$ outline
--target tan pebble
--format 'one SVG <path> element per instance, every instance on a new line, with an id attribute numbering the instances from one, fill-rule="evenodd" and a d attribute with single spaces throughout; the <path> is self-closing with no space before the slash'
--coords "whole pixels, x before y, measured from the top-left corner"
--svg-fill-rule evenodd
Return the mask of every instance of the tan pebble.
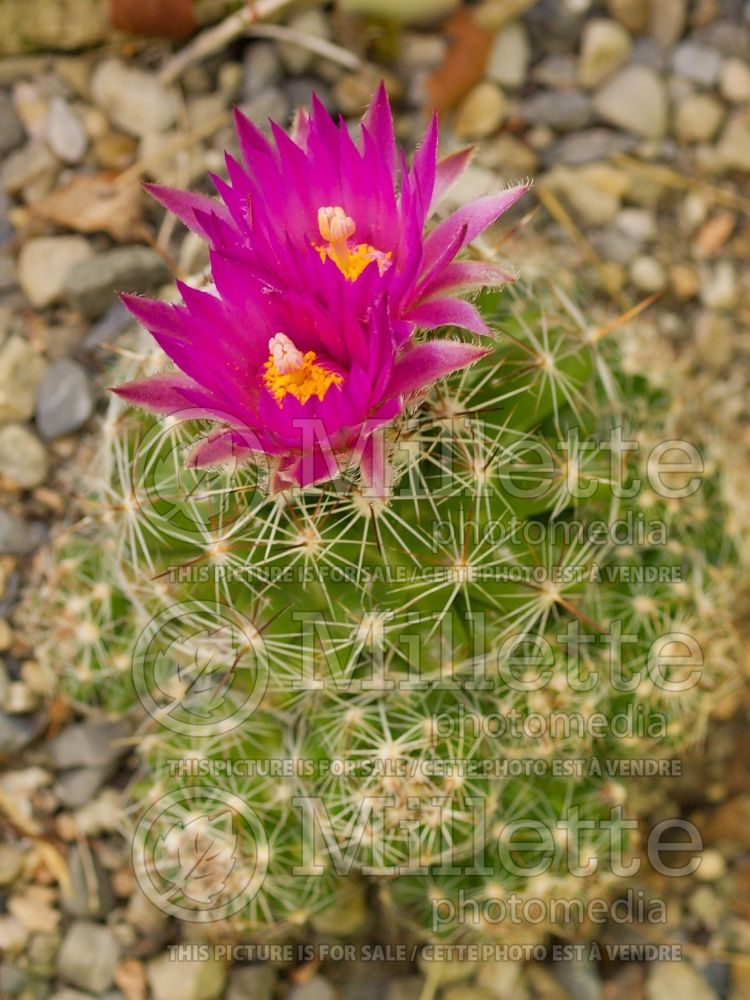
<path id="1" fill-rule="evenodd" d="M 672 290 L 677 297 L 683 300 L 687 300 L 693 298 L 697 294 L 699 286 L 699 279 L 696 271 L 688 265 L 676 264 L 671 267 L 670 272 L 670 281 Z"/>
<path id="2" fill-rule="evenodd" d="M 454 129 L 459 137 L 469 139 L 484 138 L 496 132 L 505 120 L 508 113 L 508 101 L 501 89 L 493 83 L 483 81 L 473 88 L 462 102 L 457 113 Z"/>
<path id="3" fill-rule="evenodd" d="M 632 47 L 631 38 L 623 26 L 615 21 L 605 19 L 595 18 L 586 22 L 583 29 L 580 56 L 578 66 L 578 80 L 583 88 L 593 88 L 602 83 L 626 62 Z"/>
<path id="4" fill-rule="evenodd" d="M 727 100 L 733 103 L 743 103 L 750 100 L 750 64 L 738 58 L 729 58 L 723 63 L 720 75 L 720 86 L 722 94 Z"/>
<path id="5" fill-rule="evenodd" d="M 648 25 L 650 13 L 650 0 L 607 0 L 607 7 L 610 14 L 630 31 L 634 33 L 639 33 L 644 31 Z"/>
<path id="6" fill-rule="evenodd" d="M 707 882 L 717 881 L 726 873 L 726 862 L 723 856 L 718 850 L 712 849 L 705 849 L 701 857 L 701 863 L 695 874 L 696 879 L 700 881 Z"/>
<path id="7" fill-rule="evenodd" d="M 652 293 L 660 291 L 665 287 L 666 279 L 664 269 L 658 260 L 650 256 L 642 255 L 635 258 L 631 264 L 630 273 L 631 280 L 636 287 L 645 292 Z"/>
<path id="8" fill-rule="evenodd" d="M 701 258 L 715 255 L 722 249 L 734 230 L 737 222 L 737 217 L 735 213 L 727 210 L 718 212 L 702 226 L 696 237 L 694 245 L 694 252 L 696 257 Z"/>
<path id="9" fill-rule="evenodd" d="M 714 138 L 724 118 L 725 112 L 723 105 L 714 97 L 704 94 L 695 94 L 687 97 L 679 104 L 675 117 L 674 128 L 677 137 L 684 142 L 707 142 Z"/>
<path id="10" fill-rule="evenodd" d="M 116 132 L 109 132 L 96 140 L 93 147 L 94 156 L 99 165 L 107 169 L 123 169 L 134 161 L 137 150 L 137 143 L 132 137 Z"/>

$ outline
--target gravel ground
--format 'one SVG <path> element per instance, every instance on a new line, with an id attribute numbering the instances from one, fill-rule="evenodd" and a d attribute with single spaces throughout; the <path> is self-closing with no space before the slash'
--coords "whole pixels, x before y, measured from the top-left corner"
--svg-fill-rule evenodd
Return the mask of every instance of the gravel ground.
<path id="1" fill-rule="evenodd" d="M 287 5 L 282 24 L 305 43 L 244 35 L 215 48 L 200 42 L 191 59 L 176 61 L 177 45 L 116 37 L 83 7 L 74 38 L 39 35 L 37 51 L 15 54 L 9 34 L 0 51 L 0 178 L 0 761 L 0 828 L 0 995 L 75 1000 L 86 996 L 261 1000 L 277 995 L 302 1000 L 441 997 L 445 1000 L 565 1000 L 750 998 L 750 835 L 747 704 L 732 704 L 714 724 L 708 745 L 670 790 L 673 807 L 699 822 L 708 846 L 700 879 L 673 890 L 674 915 L 657 939 L 684 943 L 688 959 L 682 963 L 606 961 L 451 963 L 420 967 L 407 962 L 234 965 L 218 961 L 170 961 L 167 947 L 181 941 L 180 931 L 142 897 L 130 874 L 127 844 L 116 834 L 124 806 L 118 790 L 131 765 L 117 720 L 75 717 L 34 655 L 34 641 L 13 618 L 32 563 L 58 525 L 72 517 L 113 347 L 130 325 L 114 291 L 150 292 L 205 265 L 202 246 L 142 194 L 141 179 L 182 186 L 202 184 L 206 170 L 221 170 L 223 149 L 233 146 L 228 113 L 235 103 L 260 123 L 270 116 L 282 122 L 315 91 L 330 108 L 356 120 L 380 76 L 390 84 L 403 140 L 413 142 L 431 104 L 443 108 L 445 148 L 477 140 L 480 150 L 455 200 L 532 174 L 537 200 L 511 247 L 521 272 L 572 276 L 592 292 L 591 311 L 615 317 L 652 295 L 656 299 L 628 335 L 627 357 L 675 389 L 686 423 L 724 470 L 731 528 L 746 539 L 750 515 L 750 268 L 750 4 L 740 0 L 492 0 L 456 10 L 450 2 L 389 3 L 352 0 L 333 11 L 326 5 Z M 602 946 L 627 940 L 615 925 L 598 936 Z M 424 23 L 397 23 L 404 9 L 424 11 Z"/>

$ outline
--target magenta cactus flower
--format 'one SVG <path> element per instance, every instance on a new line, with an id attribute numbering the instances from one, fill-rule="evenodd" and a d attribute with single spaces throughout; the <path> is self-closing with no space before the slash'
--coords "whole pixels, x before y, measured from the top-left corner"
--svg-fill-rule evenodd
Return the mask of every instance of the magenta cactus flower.
<path id="1" fill-rule="evenodd" d="M 460 297 L 465 291 L 512 281 L 515 276 L 492 264 L 455 258 L 481 232 L 517 201 L 529 186 L 524 184 L 476 199 L 430 228 L 427 223 L 444 194 L 470 162 L 470 148 L 437 160 L 438 126 L 433 117 L 410 168 L 397 144 L 386 91 L 381 84 L 360 127 L 359 142 L 353 141 L 344 122 L 335 123 L 315 97 L 310 114 L 299 112 L 292 136 L 272 122 L 272 143 L 239 111 L 235 120 L 244 166 L 227 155 L 228 181 L 211 177 L 221 200 L 155 186 L 150 193 L 209 243 L 213 288 L 200 291 L 179 283 L 183 303 L 174 305 L 124 295 L 123 301 L 180 370 L 119 386 L 114 390 L 128 402 L 162 414 L 201 416 L 221 422 L 219 430 L 197 443 L 187 461 L 198 466 L 264 454 L 272 466 L 272 489 L 315 483 L 340 475 L 343 467 L 360 466 L 364 482 L 382 496 L 387 492 L 387 473 L 375 432 L 401 414 L 410 400 L 444 375 L 469 365 L 488 352 L 486 347 L 450 339 L 415 340 L 416 332 L 452 325 L 483 336 L 490 332 L 474 305 Z"/>

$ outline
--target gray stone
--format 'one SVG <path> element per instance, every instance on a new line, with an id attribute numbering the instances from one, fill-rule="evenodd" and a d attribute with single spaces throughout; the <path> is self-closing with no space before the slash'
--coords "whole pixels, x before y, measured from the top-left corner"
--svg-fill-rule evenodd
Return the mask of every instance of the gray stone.
<path id="1" fill-rule="evenodd" d="M 554 89 L 562 89 L 575 86 L 577 77 L 577 59 L 571 54 L 556 53 L 546 57 L 532 69 L 532 78 L 534 82 L 542 86 Z"/>
<path id="2" fill-rule="evenodd" d="M 178 997 L 182 1000 L 215 1000 L 223 994 L 227 976 L 227 969 L 224 963 L 212 957 L 202 960 L 181 959 L 174 962 L 166 953 L 148 962 L 147 971 L 152 1000 L 174 1000 Z"/>
<path id="3" fill-rule="evenodd" d="M 70 359 L 64 358 L 54 363 L 48 370 L 40 385 L 36 421 L 39 432 L 43 439 L 52 440 L 79 429 L 90 417 L 94 408 L 94 397 L 87 375 L 78 363 Z"/>
<path id="4" fill-rule="evenodd" d="M 559 163 L 567 165 L 577 165 L 604 160 L 613 154 L 630 152 L 637 146 L 637 139 L 633 136 L 602 128 L 596 128 L 567 136 L 561 139 L 546 150 L 543 155 L 545 166 Z"/>
<path id="5" fill-rule="evenodd" d="M 626 62 L 632 47 L 632 40 L 623 26 L 614 21 L 601 18 L 595 18 L 586 22 L 583 32 L 578 70 L 578 81 L 583 88 L 593 88 L 602 83 Z"/>
<path id="6" fill-rule="evenodd" d="M 491 49 L 485 73 L 488 78 L 504 87 L 519 88 L 526 82 L 531 51 L 527 31 L 521 22 L 510 23 L 498 33 Z"/>
<path id="7" fill-rule="evenodd" d="M 686 961 L 680 962 L 655 962 L 650 965 L 646 989 L 647 1000 L 673 1000 L 676 996 L 681 1000 L 716 1000 L 715 995 L 706 982 L 693 966 Z"/>
<path id="8" fill-rule="evenodd" d="M 567 91 L 555 92 L 552 91 L 538 94 L 522 103 L 520 110 L 525 120 L 533 124 L 550 126 L 558 131 L 574 131 L 586 128 L 591 122 L 593 117 L 592 102 L 588 96 L 578 91 Z"/>
<path id="9" fill-rule="evenodd" d="M 95 851 L 87 850 L 85 859 L 79 845 L 74 845 L 70 850 L 68 856 L 68 864 L 71 886 L 71 893 L 62 897 L 62 908 L 73 916 L 84 918 L 103 918 L 114 908 L 115 902 L 109 874 L 102 865 Z"/>
<path id="10" fill-rule="evenodd" d="M 739 25 L 728 21 L 719 21 L 709 26 L 701 35 L 701 39 L 705 44 L 719 52 L 724 56 L 735 57 L 747 60 L 747 55 L 750 50 L 750 24 Z"/>
<path id="11" fill-rule="evenodd" d="M 4 191 L 0 190 L 0 245 L 7 244 L 13 235 L 14 231 L 10 223 L 8 215 L 10 207 L 10 202 L 7 195 Z M 13 282 L 15 285 L 15 267 L 13 270 Z M 4 268 L 7 272 L 7 264 Z M 4 275 L 4 282 L 6 276 Z"/>
<path id="12" fill-rule="evenodd" d="M 61 298 L 66 280 L 73 268 L 88 259 L 93 258 L 93 248 L 82 236 L 57 236 L 55 237 L 40 237 L 27 241 L 22 248 L 18 261 L 18 279 L 22 289 L 32 305 L 37 308 L 43 308 L 56 302 Z"/>
<path id="13" fill-rule="evenodd" d="M 157 939 L 168 919 L 167 914 L 156 906 L 144 893 L 140 887 L 135 885 L 129 899 L 125 912 L 126 921 L 144 935 Z M 118 802 L 117 805 L 106 809 L 107 814 L 103 822 L 95 815 L 93 828 L 98 830 L 102 827 L 113 831 L 119 828 L 124 810 Z M 106 796 L 113 791 L 109 788 L 89 808 L 88 813 L 101 812 L 103 803 L 106 807 Z M 80 827 L 90 821 L 85 811 L 79 811 L 76 818 Z"/>
<path id="14" fill-rule="evenodd" d="M 68 929 L 57 957 L 57 973 L 62 980 L 72 985 L 97 994 L 101 993 L 112 984 L 114 969 L 120 955 L 120 948 L 114 935 L 108 927 L 86 921 L 75 921 Z"/>
<path id="15" fill-rule="evenodd" d="M 240 106 L 240 110 L 261 129 L 267 129 L 269 119 L 280 123 L 285 124 L 289 118 L 291 110 L 290 102 L 285 94 L 273 86 L 269 86 L 249 100 Z"/>
<path id="16" fill-rule="evenodd" d="M 15 112 L 12 102 L 7 94 L 3 90 L 0 94 L 0 156 L 3 156 L 23 143 L 25 136 L 24 130 Z"/>
<path id="17" fill-rule="evenodd" d="M 641 37 L 636 39 L 631 51 L 630 60 L 631 65 L 640 65 L 648 67 L 660 73 L 664 72 L 667 68 L 668 61 L 664 51 L 655 40 L 649 37 Z"/>
<path id="18" fill-rule="evenodd" d="M 49 108 L 49 113 L 46 126 L 46 137 L 48 144 L 58 158 L 67 164 L 75 164 L 80 162 L 85 155 L 88 144 L 88 138 L 81 121 L 64 98 L 55 95 L 50 101 Z"/>
<path id="19" fill-rule="evenodd" d="M 336 992 L 329 982 L 322 975 L 316 975 L 304 983 L 295 985 L 288 994 L 288 1000 L 335 1000 Z"/>
<path id="20" fill-rule="evenodd" d="M 63 804 L 68 808 L 79 808 L 91 800 L 115 770 L 119 757 L 128 750 L 122 742 L 127 736 L 130 729 L 122 722 L 103 722 L 94 720 L 68 727 L 55 739 L 48 746 L 54 767 L 61 772 L 58 778 L 57 792 Z"/>
<path id="21" fill-rule="evenodd" d="M 46 145 L 40 142 L 32 142 L 11 153 L 4 161 L 0 175 L 0 187 L 6 194 L 16 196 L 21 194 L 32 185 L 43 184 L 50 190 L 60 170 L 60 164 Z"/>
<path id="22" fill-rule="evenodd" d="M 21 970 L 6 962 L 0 963 L 0 996 L 14 997 L 20 995 L 26 986 L 27 978 L 26 974 Z"/>
<path id="23" fill-rule="evenodd" d="M 577 1000 L 601 1000 L 603 994 L 602 985 L 597 966 L 593 962 L 573 960 L 571 961 L 554 961 L 551 966 L 553 974 L 569 995 Z"/>
<path id="24" fill-rule="evenodd" d="M 107 116 L 112 124 L 129 134 L 139 136 L 166 131 L 175 121 L 176 107 L 175 96 L 161 84 L 155 75 L 112 58 L 102 61 L 96 67 L 92 75 L 90 90 L 92 99 Z"/>
<path id="25" fill-rule="evenodd" d="M 750 117 L 742 112 L 737 112 L 731 117 L 722 134 L 716 151 L 719 162 L 724 169 L 750 172 Z"/>
<path id="26" fill-rule="evenodd" d="M 281 78 L 282 69 L 275 43 L 262 41 L 249 45 L 245 51 L 243 66 L 243 72 L 242 93 L 244 100 L 249 101 L 268 86 L 277 82 Z"/>
<path id="27" fill-rule="evenodd" d="M 21 852 L 13 846 L 9 844 L 0 844 L 0 886 L 7 886 L 15 880 L 20 873 L 23 865 L 23 856 Z"/>
<path id="28" fill-rule="evenodd" d="M 532 29 L 536 44 L 541 50 L 572 46 L 577 40 L 581 26 L 583 11 L 580 5 L 576 6 L 564 0 L 537 0 L 525 17 Z"/>
<path id="29" fill-rule="evenodd" d="M 23 425 L 9 424 L 0 427 L 0 474 L 11 481 L 18 488 L 27 489 L 37 486 L 46 478 L 49 463 L 46 450 L 40 439 Z"/>
<path id="30" fill-rule="evenodd" d="M 61 770 L 73 767 L 92 766 L 104 766 L 117 760 L 128 749 L 120 743 L 129 736 L 129 727 L 123 721 L 89 720 L 65 728 L 60 734 L 48 743 L 47 748 L 55 768 Z"/>
<path id="31" fill-rule="evenodd" d="M 706 88 L 712 87 L 717 83 L 721 69 L 721 55 L 716 51 L 693 42 L 685 42 L 674 50 L 672 58 L 672 68 L 677 75 Z"/>
<path id="32" fill-rule="evenodd" d="M 25 339 L 19 336 L 11 336 L 0 347 L 0 423 L 16 421 L 21 422 L 27 420 L 34 414 L 38 387 L 44 376 L 47 366 L 44 360 Z"/>
<path id="33" fill-rule="evenodd" d="M 114 303 L 116 292 L 139 293 L 149 291 L 170 278 L 170 272 L 162 257 L 148 247 L 128 246 L 113 249 L 81 261 L 68 272 L 64 284 L 63 293 L 69 304 L 88 318 L 98 318 Z"/>
<path id="34" fill-rule="evenodd" d="M 389 984 L 386 994 L 386 1000 L 418 1000 L 422 995 L 426 981 L 420 976 L 413 975 L 409 976 L 394 978 Z"/>
<path id="35" fill-rule="evenodd" d="M 731 986 L 733 977 L 732 966 L 727 962 L 719 960 L 711 960 L 701 965 L 700 970 L 705 980 L 713 990 L 716 996 L 721 998 L 725 998 L 731 996 Z"/>
<path id="36" fill-rule="evenodd" d="M 46 527 L 40 522 L 23 520 L 0 508 L 0 555 L 28 555 L 42 544 L 46 536 Z M 11 719 L 0 716 L 0 748 L 5 747 L 7 753 L 15 746 L 24 745 L 34 736 L 28 734 L 26 727 L 18 727 L 19 720 Z"/>
<path id="37" fill-rule="evenodd" d="M 258 964 L 254 965 L 235 967 L 230 974 L 229 984 L 225 1000 L 272 1000 L 277 977 L 274 969 L 267 965 Z"/>
<path id="38" fill-rule="evenodd" d="M 321 103 L 331 112 L 335 110 L 333 98 L 330 88 L 316 77 L 306 75 L 290 78 L 284 82 L 283 93 L 279 91 L 275 100 L 281 109 L 280 97 L 286 97 L 293 110 L 300 107 L 309 108 L 313 95 L 317 96 Z M 273 107 L 264 117 L 278 120 Z"/>
<path id="39" fill-rule="evenodd" d="M 87 804 L 96 795 L 113 773 L 113 768 L 111 766 L 103 768 L 93 767 L 72 768 L 59 774 L 56 791 L 62 805 L 68 809 L 78 809 Z"/>
<path id="40" fill-rule="evenodd" d="M 83 341 L 82 346 L 84 350 L 90 351 L 104 344 L 111 344 L 125 330 L 134 325 L 134 319 L 120 300 L 116 300 L 100 319 L 91 325 Z"/>
<path id="41" fill-rule="evenodd" d="M 641 243 L 630 236 L 611 227 L 606 227 L 591 235 L 592 243 L 599 252 L 603 259 L 614 261 L 621 265 L 629 265 L 642 249 Z"/>
<path id="42" fill-rule="evenodd" d="M 666 89 L 662 80 L 654 71 L 642 66 L 630 66 L 620 73 L 597 94 L 594 102 L 597 113 L 607 121 L 621 128 L 649 138 L 660 138 L 666 133 L 668 121 L 668 102 Z"/>
<path id="43" fill-rule="evenodd" d="M 315 9 L 311 9 L 302 12 L 290 18 L 288 23 L 290 28 L 307 37 L 327 39 L 330 34 L 329 21 L 322 11 Z M 281 58 L 287 70 L 295 76 L 303 73 L 312 66 L 316 58 L 315 53 L 307 47 L 291 43 L 281 43 L 278 48 Z"/>

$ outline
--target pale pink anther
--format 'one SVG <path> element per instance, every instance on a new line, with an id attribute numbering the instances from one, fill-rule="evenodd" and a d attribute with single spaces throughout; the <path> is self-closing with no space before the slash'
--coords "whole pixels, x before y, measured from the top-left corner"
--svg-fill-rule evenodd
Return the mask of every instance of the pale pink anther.
<path id="1" fill-rule="evenodd" d="M 281 331 L 268 340 L 269 352 L 277 372 L 283 375 L 299 369 L 304 361 L 304 357 L 288 336 Z"/>

